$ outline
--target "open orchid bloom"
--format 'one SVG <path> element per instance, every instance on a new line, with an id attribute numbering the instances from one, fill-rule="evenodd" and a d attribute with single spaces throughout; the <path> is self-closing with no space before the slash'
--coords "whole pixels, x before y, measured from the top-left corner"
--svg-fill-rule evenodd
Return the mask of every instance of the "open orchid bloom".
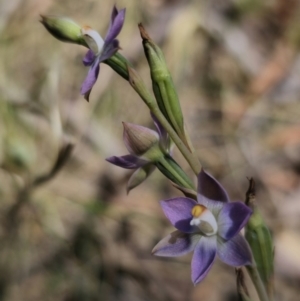
<path id="1" fill-rule="evenodd" d="M 195 285 L 203 280 L 211 268 L 217 256 L 225 263 L 235 267 L 239 266 L 250 265 L 252 261 L 251 251 L 244 237 L 239 234 L 240 230 L 245 226 L 252 212 L 251 209 L 241 202 L 230 202 L 226 192 L 218 181 L 202 170 L 198 176 L 198 186 L 197 201 L 189 198 L 181 197 L 161 201 L 162 208 L 166 216 L 177 230 L 163 239 L 153 248 L 153 255 L 172 257 L 183 255 L 194 250 L 191 266 L 192 270 L 192 280 Z"/>
<path id="2" fill-rule="evenodd" d="M 124 129 L 123 136 L 124 143 L 130 154 L 122 156 L 113 156 L 106 159 L 109 162 L 120 167 L 127 169 L 137 169 L 130 178 L 127 184 L 127 191 L 129 191 L 140 184 L 154 171 L 155 167 L 154 163 L 162 156 L 170 152 L 171 145 L 171 141 L 167 133 L 155 117 L 152 115 L 153 120 L 156 127 L 157 131 L 138 125 L 123 122 Z"/>
<path id="3" fill-rule="evenodd" d="M 119 42 L 116 38 L 120 32 L 123 26 L 125 15 L 125 9 L 118 11 L 115 6 L 112 11 L 110 25 L 104 41 L 98 32 L 89 27 L 83 27 L 81 31 L 84 38 L 90 49 L 88 51 L 85 56 L 83 60 L 83 64 L 90 67 L 89 71 L 82 85 L 81 89 L 81 93 L 85 98 L 88 102 L 90 93 L 98 77 L 100 69 L 100 63 L 109 58 L 118 51 L 119 47 Z"/>

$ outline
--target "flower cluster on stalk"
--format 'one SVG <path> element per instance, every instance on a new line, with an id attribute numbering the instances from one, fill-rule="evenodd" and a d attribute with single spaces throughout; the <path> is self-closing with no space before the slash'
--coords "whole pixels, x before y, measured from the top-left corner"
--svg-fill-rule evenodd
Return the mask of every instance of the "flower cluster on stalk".
<path id="1" fill-rule="evenodd" d="M 161 206 L 165 215 L 177 230 L 161 240 L 152 251 L 155 256 L 180 256 L 192 251 L 194 252 L 191 264 L 191 276 L 194 284 L 199 283 L 206 277 L 217 257 L 227 264 L 236 267 L 252 264 L 252 253 L 246 240 L 239 232 L 247 223 L 252 213 L 252 209 L 240 202 L 231 202 L 225 190 L 219 182 L 202 169 L 198 176 L 197 199 L 185 197 L 177 197 L 161 201 Z M 122 168 L 135 170 L 127 184 L 127 192 L 140 184 L 152 173 L 156 166 L 183 191 L 191 189 L 194 194 L 194 184 L 177 163 L 171 156 L 171 141 L 167 132 L 154 115 L 151 115 L 157 131 L 142 126 L 124 122 L 123 140 L 129 154 L 121 156 L 113 156 L 105 159 L 109 162 Z M 83 28 L 70 19 L 53 16 L 42 16 L 41 22 L 50 33 L 61 41 L 83 45 L 89 48 L 83 60 L 83 64 L 90 67 L 87 75 L 81 87 L 81 94 L 88 100 L 92 89 L 97 80 L 100 69 L 100 63 L 108 59 L 116 53 L 120 47 L 117 37 L 123 27 L 126 9 L 118 10 L 115 6 L 112 11 L 109 28 L 104 39 L 100 36 L 98 32 L 87 26 Z M 148 59 L 153 78 L 158 75 L 154 87 L 163 87 L 164 97 L 160 94 L 160 89 L 155 89 L 157 102 L 162 98 L 160 108 L 164 107 L 164 101 L 169 105 L 170 99 L 173 99 L 173 106 L 169 106 L 169 112 L 163 113 L 171 120 L 175 120 L 173 125 L 179 134 L 184 132 L 183 119 L 177 95 L 172 81 L 166 82 L 162 74 L 169 76 L 161 51 L 150 39 L 142 27 L 143 31 L 144 46 L 147 50 Z M 146 99 L 149 93 L 146 93 L 142 98 Z M 157 72 L 158 67 L 162 67 L 161 72 Z M 198 173 L 200 167 L 193 170 Z M 272 251 L 272 244 L 270 244 L 270 254 Z M 193 161 L 197 164 L 199 159 Z M 161 57 L 156 54 L 161 52 Z M 176 142 L 176 136 L 172 139 Z M 192 170 L 194 165 L 190 163 Z M 180 143 L 176 145 L 180 148 Z"/>

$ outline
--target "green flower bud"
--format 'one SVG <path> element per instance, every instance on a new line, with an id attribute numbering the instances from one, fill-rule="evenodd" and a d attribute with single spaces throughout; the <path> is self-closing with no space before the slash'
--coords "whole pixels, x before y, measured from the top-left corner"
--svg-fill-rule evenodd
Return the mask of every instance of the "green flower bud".
<path id="1" fill-rule="evenodd" d="M 270 232 L 263 219 L 257 207 L 255 199 L 255 183 L 253 179 L 250 179 L 249 189 L 246 194 L 246 204 L 254 211 L 250 218 L 245 228 L 245 236 L 252 250 L 253 256 L 255 260 L 258 271 L 263 282 L 270 294 L 272 290 L 272 278 L 274 269 L 273 265 L 274 257 L 274 248 L 272 238 Z"/>
<path id="2" fill-rule="evenodd" d="M 156 161 L 159 158 L 163 156 L 163 152 L 160 147 L 159 140 L 159 134 L 155 131 L 145 127 L 139 125 L 123 122 L 124 130 L 123 135 L 123 139 L 126 146 L 129 152 L 134 155 L 152 162 Z"/>
<path id="3" fill-rule="evenodd" d="M 52 35 L 59 40 L 63 42 L 73 43 L 81 45 L 88 47 L 84 39 L 81 31 L 82 29 L 80 25 L 79 25 L 71 19 L 66 17 L 62 17 L 53 15 L 41 15 L 41 21 L 40 21 L 45 27 L 51 35 Z"/>
<path id="4" fill-rule="evenodd" d="M 152 81 L 153 91 L 159 107 L 161 111 L 167 119 L 184 143 L 189 147 L 187 140 L 185 136 L 184 123 L 183 116 L 180 105 L 178 97 L 172 78 L 168 69 L 166 63 L 164 56 L 161 50 L 151 39 L 145 30 L 141 23 L 139 26 L 140 32 L 143 40 L 143 44 L 144 50 L 150 69 Z"/>

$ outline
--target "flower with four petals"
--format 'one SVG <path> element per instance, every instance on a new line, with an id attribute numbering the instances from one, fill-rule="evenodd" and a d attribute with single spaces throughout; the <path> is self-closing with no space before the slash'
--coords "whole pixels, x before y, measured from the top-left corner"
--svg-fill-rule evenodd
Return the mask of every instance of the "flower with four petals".
<path id="1" fill-rule="evenodd" d="M 115 6 L 112 11 L 110 25 L 104 41 L 97 31 L 94 30 L 87 26 L 81 29 L 83 37 L 90 48 L 86 54 L 83 60 L 83 64 L 90 67 L 89 71 L 81 87 L 81 93 L 85 98 L 89 102 L 89 96 L 93 86 L 97 80 L 99 74 L 100 68 L 100 63 L 104 61 L 109 58 L 118 51 L 119 47 L 119 42 L 116 38 L 120 32 L 123 26 L 125 15 L 125 9 L 118 11 Z"/>
<path id="2" fill-rule="evenodd" d="M 191 266 L 192 270 L 192 280 L 195 285 L 203 280 L 211 268 L 217 256 L 227 264 L 235 267 L 247 265 L 251 265 L 252 261 L 252 257 L 250 248 L 246 240 L 239 233 L 241 229 L 245 226 L 252 212 L 251 209 L 241 202 L 230 202 L 226 192 L 218 181 L 202 170 L 198 176 L 198 184 L 197 201 L 184 197 L 179 197 L 161 201 L 161 205 L 165 215 L 177 230 L 173 232 L 158 243 L 152 251 L 154 255 L 172 257 L 183 255 L 194 250 Z"/>

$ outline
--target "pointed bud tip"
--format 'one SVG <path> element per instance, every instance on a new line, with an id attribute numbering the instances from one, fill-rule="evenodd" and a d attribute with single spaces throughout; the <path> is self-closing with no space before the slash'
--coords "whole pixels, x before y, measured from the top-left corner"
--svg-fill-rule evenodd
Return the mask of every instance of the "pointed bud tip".
<path id="1" fill-rule="evenodd" d="M 151 39 L 144 27 L 142 23 L 139 23 L 138 25 L 138 29 L 139 28 L 142 39 L 146 41 L 150 41 Z"/>

